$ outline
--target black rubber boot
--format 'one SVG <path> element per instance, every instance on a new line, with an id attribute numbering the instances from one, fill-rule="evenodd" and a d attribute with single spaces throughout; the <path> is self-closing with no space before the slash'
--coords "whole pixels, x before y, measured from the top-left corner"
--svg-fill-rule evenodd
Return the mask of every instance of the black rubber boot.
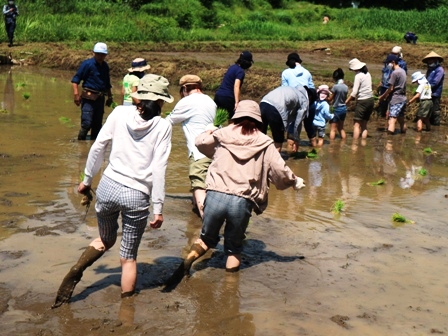
<path id="1" fill-rule="evenodd" d="M 81 128 L 78 134 L 78 140 L 86 140 L 87 135 L 88 131 L 87 129 Z"/>
<path id="2" fill-rule="evenodd" d="M 56 308 L 69 301 L 76 285 L 81 279 L 83 275 L 83 271 L 90 266 L 103 255 L 105 251 L 100 251 L 96 249 L 92 246 L 88 246 L 81 256 L 76 264 L 72 267 L 68 273 L 64 278 L 58 290 L 56 299 L 54 303 L 51 308 Z"/>
<path id="3" fill-rule="evenodd" d="M 206 253 L 206 250 L 199 244 L 196 243 L 191 246 L 190 251 L 187 258 L 182 262 L 171 276 L 165 283 L 165 290 L 168 290 L 180 283 L 184 276 L 189 276 L 191 267 L 194 261 L 196 260 Z M 196 253 L 190 253 L 194 251 Z"/>

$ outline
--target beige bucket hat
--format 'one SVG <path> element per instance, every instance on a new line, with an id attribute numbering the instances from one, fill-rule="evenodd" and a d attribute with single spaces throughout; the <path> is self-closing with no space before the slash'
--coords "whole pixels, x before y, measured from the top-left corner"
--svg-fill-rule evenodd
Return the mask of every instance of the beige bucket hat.
<path id="1" fill-rule="evenodd" d="M 355 58 L 350 61 L 349 62 L 349 69 L 354 71 L 359 70 L 365 66 L 367 64 L 363 62 L 362 62 L 356 58 Z"/>
<path id="2" fill-rule="evenodd" d="M 173 96 L 170 95 L 168 91 L 169 81 L 165 77 L 158 75 L 152 74 L 148 74 L 141 78 L 136 92 L 131 93 L 131 97 L 141 100 L 150 100 L 155 101 L 159 99 L 163 100 L 169 103 L 173 102 L 174 100 Z"/>
<path id="3" fill-rule="evenodd" d="M 261 123 L 262 123 L 261 113 L 260 110 L 259 106 L 255 101 L 251 100 L 243 100 L 239 102 L 232 119 L 237 119 L 243 117 L 249 117 Z"/>

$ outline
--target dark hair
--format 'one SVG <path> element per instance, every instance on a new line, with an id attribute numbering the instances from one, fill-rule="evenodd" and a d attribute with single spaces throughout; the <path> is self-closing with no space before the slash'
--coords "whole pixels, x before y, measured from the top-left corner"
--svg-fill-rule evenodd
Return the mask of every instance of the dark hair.
<path id="1" fill-rule="evenodd" d="M 315 88 L 308 88 L 307 86 L 303 86 L 307 92 L 308 96 L 309 104 L 310 107 L 317 99 L 317 92 Z"/>
<path id="2" fill-rule="evenodd" d="M 337 68 L 333 73 L 333 79 L 335 80 L 344 79 L 344 73 L 342 69 L 341 68 Z"/>
<path id="3" fill-rule="evenodd" d="M 239 118 L 236 118 L 232 120 L 235 125 L 241 126 L 241 133 L 244 135 L 248 135 L 252 134 L 256 132 L 256 130 L 261 131 L 262 131 L 263 127 L 263 124 L 250 117 L 243 117 Z"/>
<path id="4" fill-rule="evenodd" d="M 249 61 L 246 59 L 240 56 L 236 62 L 235 63 L 240 65 L 241 68 L 245 70 L 250 68 L 252 66 L 253 62 Z"/>
<path id="5" fill-rule="evenodd" d="M 142 100 L 137 104 L 137 108 L 141 109 L 141 113 L 140 115 L 144 120 L 148 121 L 152 119 L 157 116 L 159 116 L 161 112 L 161 108 L 157 101 L 147 100 Z"/>
<path id="6" fill-rule="evenodd" d="M 145 75 L 144 71 L 132 71 L 134 72 L 130 72 L 129 74 L 134 75 L 140 79 Z"/>
<path id="7" fill-rule="evenodd" d="M 365 74 L 369 73 L 368 72 L 368 68 L 365 66 L 363 66 L 359 71 Z"/>
<path id="8" fill-rule="evenodd" d="M 286 63 L 286 64 L 289 68 L 294 69 L 296 66 L 296 60 L 292 59 L 288 59 Z"/>

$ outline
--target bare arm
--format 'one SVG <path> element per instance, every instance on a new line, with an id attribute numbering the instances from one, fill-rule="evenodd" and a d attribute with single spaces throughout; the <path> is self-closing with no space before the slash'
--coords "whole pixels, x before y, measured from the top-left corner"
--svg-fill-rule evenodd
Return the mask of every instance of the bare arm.
<path id="1" fill-rule="evenodd" d="M 78 84 L 76 83 L 72 83 L 72 85 L 74 96 L 74 102 L 78 107 L 81 103 L 81 100 L 79 94 L 78 88 Z"/>
<path id="2" fill-rule="evenodd" d="M 234 91 L 235 101 L 235 105 L 234 109 L 236 109 L 240 100 L 240 94 L 241 80 L 237 79 L 236 78 L 234 85 Z"/>

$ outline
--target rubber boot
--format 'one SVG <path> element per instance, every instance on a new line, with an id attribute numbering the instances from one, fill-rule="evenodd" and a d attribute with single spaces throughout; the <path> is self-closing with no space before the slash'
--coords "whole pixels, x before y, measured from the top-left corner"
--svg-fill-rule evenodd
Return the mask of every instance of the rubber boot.
<path id="1" fill-rule="evenodd" d="M 56 299 L 54 303 L 51 308 L 56 308 L 69 301 L 76 285 L 81 279 L 83 275 L 83 271 L 90 266 L 103 255 L 106 251 L 100 251 L 96 249 L 92 246 L 88 246 L 81 256 L 76 264 L 72 267 L 68 273 L 64 278 L 58 290 Z"/>
<path id="2" fill-rule="evenodd" d="M 78 140 L 86 140 L 87 135 L 88 131 L 88 129 L 82 128 L 81 128 L 78 134 Z"/>
<path id="3" fill-rule="evenodd" d="M 199 244 L 196 243 L 191 246 L 190 251 L 186 259 L 180 264 L 176 270 L 171 276 L 165 283 L 166 287 L 165 289 L 176 286 L 183 278 L 185 276 L 189 276 L 191 267 L 194 261 L 196 260 L 206 253 L 206 250 Z"/>

